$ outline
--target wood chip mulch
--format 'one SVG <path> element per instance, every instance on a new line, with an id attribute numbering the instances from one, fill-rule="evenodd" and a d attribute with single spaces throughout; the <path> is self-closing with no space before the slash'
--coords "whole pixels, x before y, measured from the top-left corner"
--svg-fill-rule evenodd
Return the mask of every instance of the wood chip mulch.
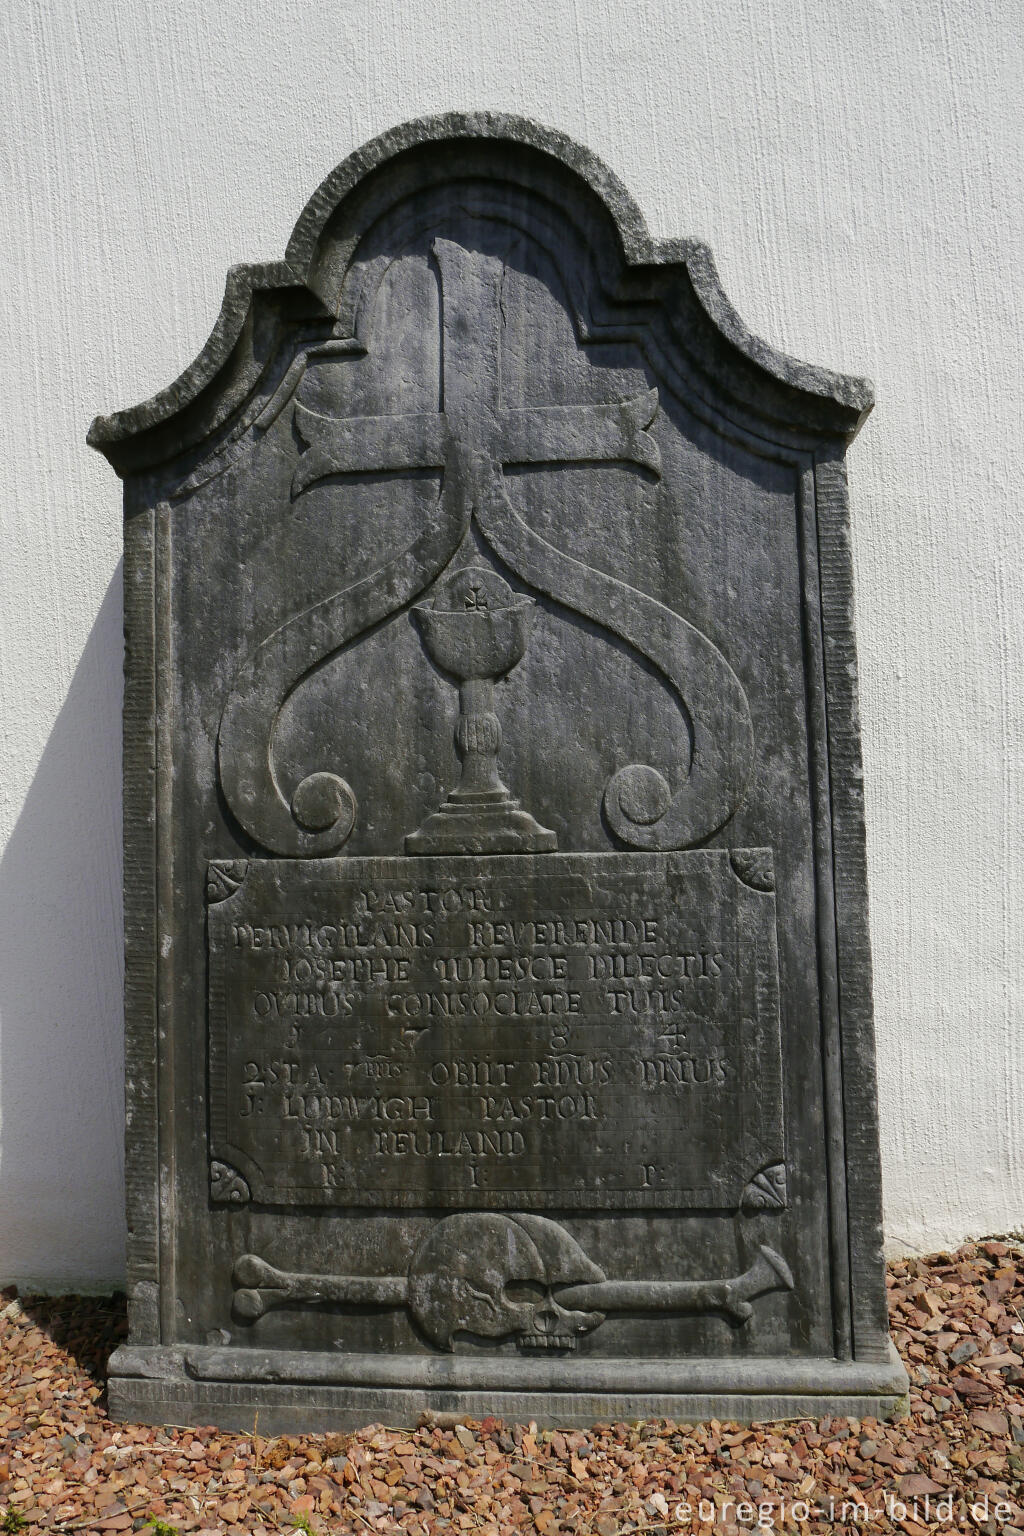
<path id="1" fill-rule="evenodd" d="M 355 1433 L 280 1438 L 114 1424 L 105 1416 L 104 1373 L 106 1358 L 125 1332 L 123 1299 L 0 1295 L 0 1532 L 127 1532 L 153 1526 L 153 1536 L 204 1529 L 233 1536 L 269 1536 L 278 1531 L 436 1534 L 613 1536 L 681 1531 L 738 1533 L 744 1529 L 832 1533 L 962 1531 L 993 1536 L 1024 1536 L 1024 1248 L 1016 1242 L 988 1241 L 947 1254 L 893 1263 L 888 1276 L 892 1331 L 911 1375 L 910 1416 L 895 1423 L 837 1418 L 748 1427 L 716 1422 L 698 1426 L 661 1421 L 560 1432 L 490 1420 L 462 1425 L 426 1423 L 413 1432 L 373 1425 Z"/>

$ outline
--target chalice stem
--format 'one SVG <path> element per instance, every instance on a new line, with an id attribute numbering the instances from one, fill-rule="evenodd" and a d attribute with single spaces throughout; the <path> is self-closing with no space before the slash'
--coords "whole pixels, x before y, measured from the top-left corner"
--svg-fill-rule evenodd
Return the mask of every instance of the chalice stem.
<path id="1" fill-rule="evenodd" d="M 468 678 L 460 682 L 460 710 L 454 738 L 463 764 L 460 782 L 451 799 L 472 799 L 507 796 L 508 792 L 497 772 L 497 758 L 502 739 L 501 726 L 494 709 L 494 678 Z"/>
<path id="2" fill-rule="evenodd" d="M 497 572 L 485 566 L 471 565 L 456 571 L 437 591 L 431 603 L 413 609 L 427 654 L 442 671 L 459 684 L 459 711 L 454 737 L 461 763 L 459 781 L 442 805 L 406 837 L 406 852 L 417 855 L 539 853 L 557 849 L 556 832 L 541 826 L 510 793 L 498 774 L 497 761 L 503 735 L 495 709 L 495 681 L 508 675 L 526 653 L 535 601 L 514 592 Z"/>

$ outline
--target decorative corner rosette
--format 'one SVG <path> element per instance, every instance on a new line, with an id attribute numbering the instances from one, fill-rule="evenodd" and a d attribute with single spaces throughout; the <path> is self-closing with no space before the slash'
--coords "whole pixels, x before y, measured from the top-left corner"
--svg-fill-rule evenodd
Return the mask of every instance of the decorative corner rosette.
<path id="1" fill-rule="evenodd" d="M 248 868 L 248 861 L 243 859 L 222 861 L 212 861 L 207 865 L 206 894 L 208 904 L 215 904 L 232 896 L 244 882 Z"/>
<path id="2" fill-rule="evenodd" d="M 758 1172 L 746 1185 L 741 1198 L 741 1209 L 746 1212 L 754 1212 L 786 1209 L 788 1205 L 787 1169 L 785 1163 L 778 1163 L 767 1167 Z"/>
<path id="3" fill-rule="evenodd" d="M 251 1198 L 250 1187 L 241 1173 L 229 1164 L 215 1159 L 210 1162 L 210 1196 L 213 1203 L 239 1205 L 248 1203 Z"/>

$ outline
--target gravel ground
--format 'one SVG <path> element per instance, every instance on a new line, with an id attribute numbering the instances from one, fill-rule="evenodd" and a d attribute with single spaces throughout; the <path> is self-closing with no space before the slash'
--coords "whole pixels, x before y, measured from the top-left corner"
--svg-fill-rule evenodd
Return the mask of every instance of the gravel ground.
<path id="1" fill-rule="evenodd" d="M 994 1536 L 1024 1536 L 1024 1246 L 990 1240 L 958 1251 L 890 1265 L 888 1279 L 892 1329 L 911 1376 L 910 1415 L 894 1424 L 837 1418 L 744 1428 L 715 1421 L 702 1427 L 658 1421 L 558 1433 L 491 1420 L 454 1426 L 432 1422 L 407 1432 L 375 1424 L 353 1434 L 278 1438 L 112 1424 L 104 1414 L 105 1360 L 125 1332 L 123 1299 L 0 1295 L 0 1530 L 129 1532 L 162 1521 L 182 1532 L 201 1529 L 248 1536 L 280 1531 L 453 1533 L 615 1536 L 625 1532 L 779 1530 L 823 1533 L 958 1530 Z"/>

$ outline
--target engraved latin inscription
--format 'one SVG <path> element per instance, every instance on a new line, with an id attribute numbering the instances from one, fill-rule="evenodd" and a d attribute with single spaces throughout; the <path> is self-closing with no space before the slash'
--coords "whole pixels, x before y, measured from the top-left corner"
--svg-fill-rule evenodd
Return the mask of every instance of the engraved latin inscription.
<path id="1" fill-rule="evenodd" d="M 337 1205 L 479 1207 L 737 1207 L 752 1172 L 783 1160 L 774 894 L 738 879 L 726 850 L 685 853 L 493 857 L 326 861 L 250 861 L 244 882 L 209 908 L 212 1155 L 241 1171 L 257 1201 Z"/>

